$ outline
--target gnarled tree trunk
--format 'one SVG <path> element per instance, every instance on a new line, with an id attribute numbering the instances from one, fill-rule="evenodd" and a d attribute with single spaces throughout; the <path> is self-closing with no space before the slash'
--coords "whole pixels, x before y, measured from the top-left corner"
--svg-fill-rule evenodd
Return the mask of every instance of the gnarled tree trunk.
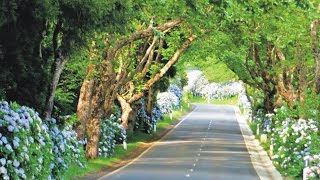
<path id="1" fill-rule="evenodd" d="M 146 106 L 146 111 L 148 115 L 148 116 L 152 118 L 152 112 L 154 99 L 153 95 L 154 96 L 153 88 L 152 85 L 148 91 L 148 94 Z"/>
<path id="2" fill-rule="evenodd" d="M 107 117 L 110 113 L 112 108 L 112 104 L 115 98 L 113 94 L 114 88 L 115 74 L 113 73 L 112 64 L 111 62 L 106 60 L 101 65 L 101 67 L 97 67 L 92 65 L 88 67 L 88 74 L 81 87 L 79 100 L 77 110 L 77 115 L 80 121 L 80 123 L 77 128 L 78 137 L 82 138 L 87 134 L 86 156 L 89 160 L 98 156 L 98 149 L 100 134 L 100 119 Z M 92 76 L 96 70 L 100 70 L 100 75 L 98 80 Z"/>
<path id="3" fill-rule="evenodd" d="M 77 107 L 77 117 L 78 117 L 80 121 L 78 125 L 76 126 L 76 130 L 78 138 L 81 139 L 85 138 L 86 129 L 87 121 L 89 118 L 89 117 L 91 110 L 91 105 L 93 93 L 95 85 L 95 82 L 93 78 L 87 77 L 86 77 L 82 85 L 80 90 L 80 94 Z M 93 73 L 95 67 L 93 65 L 89 65 L 87 69 L 87 72 L 88 76 L 89 76 L 89 74 Z"/>
<path id="4" fill-rule="evenodd" d="M 320 94 L 320 55 L 319 38 L 319 33 L 320 19 L 313 21 L 311 25 L 311 29 L 312 45 L 312 50 L 316 65 L 315 76 L 315 85 L 316 93 L 319 94 Z"/>
<path id="5" fill-rule="evenodd" d="M 122 122 L 123 127 L 126 129 L 128 128 L 128 127 L 127 123 L 123 123 L 126 122 L 127 122 L 127 121 L 132 110 L 131 106 L 124 98 L 119 95 L 117 95 L 117 99 L 121 106 L 122 112 L 121 119 L 124 120 L 126 120 Z"/>

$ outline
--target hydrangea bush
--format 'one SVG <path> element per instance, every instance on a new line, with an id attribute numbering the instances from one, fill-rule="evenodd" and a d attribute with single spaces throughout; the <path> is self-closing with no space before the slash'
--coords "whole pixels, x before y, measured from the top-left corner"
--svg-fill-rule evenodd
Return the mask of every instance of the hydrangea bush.
<path id="1" fill-rule="evenodd" d="M 157 107 L 157 106 L 153 108 L 152 111 L 153 116 L 152 117 L 152 122 L 156 123 L 157 122 L 161 120 L 163 116 L 163 115 L 159 107 Z"/>
<path id="2" fill-rule="evenodd" d="M 273 146 L 273 150 L 271 159 L 279 171 L 283 173 L 283 175 L 301 179 L 306 159 L 310 161 L 307 168 L 307 177 L 313 177 L 320 178 L 320 163 L 318 156 L 320 153 L 320 145 L 318 132 L 319 132 L 317 125 L 316 120 L 312 119 L 306 119 L 296 118 L 298 117 L 296 113 L 297 109 L 293 110 L 283 105 L 281 108 L 275 109 L 275 114 L 266 114 L 264 115 L 262 111 L 258 111 L 254 119 L 255 123 L 258 123 L 262 131 L 270 137 L 270 142 Z"/>
<path id="3" fill-rule="evenodd" d="M 305 169 L 306 177 L 311 179 L 313 178 L 314 179 L 320 179 L 320 153 L 318 154 L 313 155 L 309 156 L 307 156 L 303 159 L 306 160 L 309 162 L 309 163 L 307 167 Z"/>
<path id="4" fill-rule="evenodd" d="M 138 130 L 149 132 L 150 130 L 156 122 L 152 122 L 152 121 L 151 117 L 149 117 L 146 111 L 145 105 L 146 106 L 144 97 L 143 99 L 141 99 L 135 103 L 137 110 L 135 125 L 135 129 Z"/>
<path id="5" fill-rule="evenodd" d="M 248 97 L 244 92 L 244 91 L 238 95 L 238 105 L 240 109 L 241 109 L 244 114 L 245 118 L 249 120 L 250 119 L 251 121 L 252 117 L 252 107 L 251 103 L 248 98 Z"/>
<path id="6" fill-rule="evenodd" d="M 273 154 L 272 159 L 274 163 L 278 168 L 282 172 L 286 172 L 285 176 L 289 174 L 289 175 L 293 177 L 297 177 L 301 176 L 302 171 L 304 167 L 304 158 L 314 153 L 312 146 L 312 142 L 318 141 L 318 129 L 316 123 L 313 119 L 296 119 L 288 117 L 288 112 L 286 106 L 276 110 L 276 114 L 272 118 L 274 126 L 269 132 L 269 135 L 271 132 L 271 140 L 274 145 L 274 150 Z"/>
<path id="7" fill-rule="evenodd" d="M 244 89 L 243 84 L 242 82 L 231 81 L 223 83 L 209 83 L 209 82 L 205 77 L 201 71 L 197 70 L 189 70 L 188 72 L 187 70 L 188 83 L 186 87 L 184 87 L 184 91 L 189 92 L 191 92 L 193 96 L 200 96 L 206 98 L 210 97 L 212 99 L 223 99 L 239 95 L 239 94 L 244 93 Z"/>
<path id="8" fill-rule="evenodd" d="M 178 108 L 180 103 L 179 99 L 174 93 L 170 92 L 161 92 L 163 93 L 158 93 L 157 98 L 157 106 L 160 110 L 162 114 L 167 114 L 172 112 L 173 110 Z"/>
<path id="9" fill-rule="evenodd" d="M 178 99 L 179 105 L 182 99 L 183 93 L 181 88 L 179 88 L 179 86 L 175 84 L 171 84 L 168 88 L 167 92 L 173 93 Z"/>
<path id="10" fill-rule="evenodd" d="M 74 162 L 82 166 L 84 165 L 78 160 L 83 158 L 79 148 L 82 147 L 81 142 L 77 141 L 75 132 L 70 127 L 60 130 L 56 124 L 54 119 L 50 121 L 43 122 L 36 111 L 30 108 L 13 103 L 9 104 L 8 102 L 2 101 L 0 103 L 0 174 L 0 179 L 61 179 L 64 172 L 70 163 Z"/>
<path id="11" fill-rule="evenodd" d="M 136 102 L 136 105 L 138 110 L 136 116 L 135 128 L 136 130 L 138 129 L 147 133 L 151 133 L 152 129 L 156 124 L 162 117 L 162 113 L 160 109 L 157 107 L 153 108 L 151 117 L 147 114 L 146 109 L 145 99 L 143 98 Z"/>
<path id="12" fill-rule="evenodd" d="M 123 126 L 119 123 L 117 121 L 118 117 L 113 114 L 111 114 L 110 118 L 106 119 L 101 122 L 101 137 L 100 135 L 98 154 L 101 157 L 110 157 L 114 152 L 115 146 L 117 142 L 121 142 L 126 141 L 126 132 Z"/>
<path id="13" fill-rule="evenodd" d="M 62 179 L 63 173 L 68 167 L 69 164 L 74 163 L 78 164 L 80 167 L 84 168 L 85 166 L 83 162 L 84 158 L 83 153 L 83 149 L 80 147 L 83 147 L 84 143 L 84 141 L 78 141 L 76 132 L 73 130 L 71 125 L 66 125 L 61 131 L 56 124 L 56 120 L 54 119 L 49 120 L 51 121 L 46 122 L 48 125 L 48 131 L 51 138 L 53 144 L 53 148 L 52 151 L 55 155 L 55 161 L 50 164 L 51 172 L 52 170 L 51 174 L 55 177 L 60 177 L 57 179 Z"/>

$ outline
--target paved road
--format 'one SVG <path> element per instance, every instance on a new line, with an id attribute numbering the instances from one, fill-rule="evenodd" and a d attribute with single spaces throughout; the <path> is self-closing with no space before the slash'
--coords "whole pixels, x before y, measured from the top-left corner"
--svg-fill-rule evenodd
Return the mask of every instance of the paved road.
<path id="1" fill-rule="evenodd" d="M 193 112 L 186 117 L 174 130 L 131 164 L 115 172 L 108 174 L 100 179 L 115 180 L 181 180 L 191 179 L 198 180 L 258 180 L 259 178 L 251 163 L 249 154 L 246 147 L 235 115 L 234 110 L 231 106 L 219 106 L 198 104 Z"/>

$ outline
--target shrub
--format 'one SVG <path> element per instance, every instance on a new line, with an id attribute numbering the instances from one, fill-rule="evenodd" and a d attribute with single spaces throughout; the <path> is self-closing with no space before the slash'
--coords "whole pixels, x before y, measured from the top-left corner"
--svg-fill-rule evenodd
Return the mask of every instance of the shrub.
<path id="1" fill-rule="evenodd" d="M 159 108 L 157 107 L 153 108 L 152 110 L 152 114 L 151 118 L 147 113 L 146 110 L 145 106 L 146 107 L 145 101 L 143 98 L 136 102 L 136 105 L 138 110 L 136 116 L 135 128 L 147 133 L 151 133 L 152 129 L 159 120 L 161 119 L 162 115 L 162 114 Z"/>
<path id="2" fill-rule="evenodd" d="M 289 175 L 292 177 L 298 178 L 302 175 L 302 171 L 304 167 L 304 157 L 311 155 L 312 151 L 311 150 L 312 142 L 317 141 L 319 137 L 317 134 L 318 130 L 316 123 L 313 119 L 296 119 L 289 116 L 293 114 L 285 107 L 280 108 L 282 109 L 277 109 L 275 114 L 272 119 L 274 126 L 270 131 L 271 135 L 271 140 L 274 145 L 274 154 L 272 159 L 274 163 L 281 172 L 285 172 L 285 175 Z"/>
<path id="3" fill-rule="evenodd" d="M 168 89 L 167 92 L 173 93 L 178 99 L 180 105 L 181 99 L 182 101 L 182 96 L 183 94 L 181 88 L 180 88 L 176 85 L 175 84 L 171 84 Z"/>
<path id="4" fill-rule="evenodd" d="M 197 70 L 192 70 L 187 72 L 188 81 L 188 85 L 184 88 L 185 91 L 190 92 L 195 96 L 200 96 L 204 98 L 206 98 L 210 97 L 212 99 L 223 99 L 228 98 L 239 95 L 239 94 L 244 93 L 244 89 L 243 84 L 242 82 L 228 81 L 230 82 L 220 83 L 209 83 L 209 82 L 204 76 L 201 71 Z"/>
<path id="5" fill-rule="evenodd" d="M 80 167 L 84 168 L 85 166 L 83 162 L 84 158 L 82 149 L 84 142 L 80 141 L 77 140 L 77 135 L 75 131 L 73 130 L 71 125 L 66 125 L 61 131 L 56 124 L 56 120 L 54 119 L 49 120 L 51 121 L 46 122 L 48 125 L 48 132 L 51 138 L 53 145 L 53 147 L 52 152 L 53 152 L 55 156 L 55 160 L 50 165 L 52 177 L 60 179 L 62 179 L 64 171 L 68 168 L 69 164 L 74 163 L 78 164 Z"/>
<path id="6" fill-rule="evenodd" d="M 99 148 L 98 150 L 99 156 L 104 157 L 110 157 L 114 152 L 115 146 L 117 142 L 122 142 L 126 140 L 126 132 L 122 125 L 117 122 L 117 118 L 114 114 L 110 114 L 112 115 L 107 119 L 103 120 L 101 123 L 101 134 L 99 142 Z"/>
<path id="7" fill-rule="evenodd" d="M 313 179 L 311 178 L 316 179 L 320 179 L 320 154 L 316 154 L 316 155 L 307 156 L 303 159 L 306 160 L 310 163 L 309 164 L 307 168 L 306 166 L 306 171 L 307 179 Z"/>
<path id="8" fill-rule="evenodd" d="M 163 114 L 162 113 L 159 107 L 158 108 L 157 106 L 153 108 L 152 111 L 153 116 L 152 117 L 152 122 L 155 124 L 157 124 L 155 123 L 162 119 Z"/>
<path id="9" fill-rule="evenodd" d="M 179 104 L 180 104 L 179 99 L 176 95 L 170 92 L 162 92 L 157 95 L 157 106 L 160 110 L 162 114 L 164 114 L 171 113 L 174 109 L 178 108 Z"/>
<path id="10" fill-rule="evenodd" d="M 30 108 L 13 103 L 9 104 L 4 101 L 0 101 L 0 108 L 0 179 L 61 179 L 63 173 L 70 163 L 73 162 L 77 163 L 83 167 L 82 163 L 77 159 L 81 159 L 82 153 L 81 155 L 79 147 L 80 142 L 77 141 L 75 132 L 69 126 L 61 131 L 55 123 L 54 119 L 47 122 L 42 122 L 37 112 Z"/>

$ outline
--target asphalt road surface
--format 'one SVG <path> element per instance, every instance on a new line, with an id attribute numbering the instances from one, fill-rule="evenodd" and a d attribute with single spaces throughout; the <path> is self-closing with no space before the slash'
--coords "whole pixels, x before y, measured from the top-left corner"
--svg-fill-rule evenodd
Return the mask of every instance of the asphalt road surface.
<path id="1" fill-rule="evenodd" d="M 99 179 L 114 180 L 183 180 L 189 179 L 200 180 L 256 180 L 260 179 L 252 165 L 249 154 L 245 145 L 235 114 L 233 107 L 229 106 L 217 106 L 213 105 L 197 104 L 195 109 L 172 131 L 160 141 L 158 142 L 142 155 L 130 164 L 104 176 Z"/>

